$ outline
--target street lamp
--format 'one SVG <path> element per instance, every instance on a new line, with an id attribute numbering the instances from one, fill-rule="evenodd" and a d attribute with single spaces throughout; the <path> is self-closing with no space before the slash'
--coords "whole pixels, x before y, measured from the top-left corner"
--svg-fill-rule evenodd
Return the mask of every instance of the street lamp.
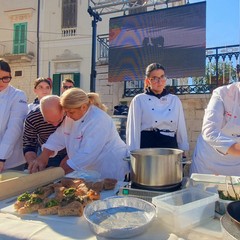
<path id="1" fill-rule="evenodd" d="M 90 90 L 91 92 L 95 92 L 96 82 L 96 72 L 95 68 L 96 62 L 96 37 L 97 23 L 98 21 L 102 21 L 102 19 L 99 15 L 98 12 L 94 12 L 90 6 L 88 8 L 88 12 L 91 17 L 93 17 L 92 24 L 92 53 L 91 66 L 90 83 Z"/>

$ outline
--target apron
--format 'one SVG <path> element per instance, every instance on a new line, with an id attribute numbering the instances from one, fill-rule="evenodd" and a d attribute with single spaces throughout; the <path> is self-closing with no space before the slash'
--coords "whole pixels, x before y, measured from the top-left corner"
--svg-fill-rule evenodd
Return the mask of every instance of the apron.
<path id="1" fill-rule="evenodd" d="M 176 138 L 176 134 L 172 137 L 173 136 L 168 136 L 161 133 L 159 129 L 153 129 L 155 130 L 147 131 L 145 130 L 141 131 L 141 135 L 140 148 L 178 148 L 177 140 Z"/>

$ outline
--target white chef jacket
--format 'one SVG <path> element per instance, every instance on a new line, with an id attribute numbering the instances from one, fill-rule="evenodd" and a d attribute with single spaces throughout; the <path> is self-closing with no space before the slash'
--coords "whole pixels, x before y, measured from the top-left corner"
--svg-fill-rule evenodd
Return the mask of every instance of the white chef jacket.
<path id="1" fill-rule="evenodd" d="M 43 148 L 46 148 L 56 152 L 66 147 L 69 159 L 67 163 L 73 170 L 91 170 L 98 171 L 101 175 L 102 178 L 115 178 L 119 180 L 124 180 L 125 175 L 129 172 L 129 163 L 123 160 L 123 158 L 129 155 L 126 144 L 121 139 L 116 129 L 116 127 L 111 117 L 105 112 L 94 106 L 90 106 L 90 107 L 86 114 L 79 120 L 75 121 L 68 117 L 66 117 L 59 128 L 50 136 L 45 144 L 43 144 Z"/>
<path id="2" fill-rule="evenodd" d="M 22 137 L 24 120 L 27 114 L 28 108 L 27 102 L 27 98 L 24 92 L 9 85 L 7 88 L 0 92 L 0 159 L 6 159 L 5 166 L 4 164 L 4 169 L 12 168 L 20 165 L 26 163 L 25 159 L 23 155 L 23 150 Z"/>
<path id="3" fill-rule="evenodd" d="M 143 93 L 138 95 L 133 98 L 129 108 L 128 118 L 127 119 L 126 138 L 127 144 L 132 152 L 132 150 L 140 149 L 141 131 L 152 128 L 157 128 L 161 130 L 167 130 L 175 132 L 177 137 L 177 141 L 179 149 L 188 150 L 189 146 L 184 114 L 181 102 L 179 98 L 175 95 L 169 94 L 161 97 L 160 99 L 155 96 Z M 166 135 L 169 133 L 162 133 Z"/>
<path id="4" fill-rule="evenodd" d="M 193 160 L 190 171 L 192 173 L 218 174 L 227 175 L 233 175 L 240 176 L 240 156 L 234 156 L 226 154 L 229 147 L 238 142 L 240 142 L 240 83 L 234 83 L 229 85 L 220 87 L 214 90 L 212 96 L 206 109 L 203 121 L 202 132 L 198 138 L 193 156 Z"/>

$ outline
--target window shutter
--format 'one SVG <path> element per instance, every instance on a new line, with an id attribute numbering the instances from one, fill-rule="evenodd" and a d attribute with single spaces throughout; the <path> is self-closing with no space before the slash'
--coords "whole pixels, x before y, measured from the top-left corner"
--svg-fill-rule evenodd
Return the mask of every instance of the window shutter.
<path id="1" fill-rule="evenodd" d="M 63 0 L 62 3 L 62 28 L 73 28 L 77 26 L 77 0 Z"/>
<path id="2" fill-rule="evenodd" d="M 19 49 L 19 53 L 26 53 L 27 39 L 27 23 L 23 23 L 25 24 L 21 24 L 20 29 L 21 29 L 20 32 L 20 37 L 19 41 L 20 39 L 19 44 L 20 44 Z"/>
<path id="3" fill-rule="evenodd" d="M 14 28 L 13 45 L 13 54 L 15 54 L 26 53 L 27 45 L 27 23 L 17 23 L 19 24 L 14 24 Z"/>
<path id="4" fill-rule="evenodd" d="M 74 83 L 75 87 L 80 87 L 80 73 L 74 73 Z"/>
<path id="5" fill-rule="evenodd" d="M 61 74 L 53 74 L 53 83 L 52 90 L 52 94 L 56 95 L 60 95 L 61 79 Z"/>
<path id="6" fill-rule="evenodd" d="M 17 54 L 18 52 L 18 48 L 19 36 L 20 28 L 19 24 L 14 24 L 14 29 L 13 44 L 13 54 Z"/>

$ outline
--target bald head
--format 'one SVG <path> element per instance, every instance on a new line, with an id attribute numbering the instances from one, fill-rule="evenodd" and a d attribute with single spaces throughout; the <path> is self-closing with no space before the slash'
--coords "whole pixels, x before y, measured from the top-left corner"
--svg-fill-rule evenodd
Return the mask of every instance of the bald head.
<path id="1" fill-rule="evenodd" d="M 43 97 L 40 101 L 40 110 L 43 116 L 45 121 L 53 125 L 53 126 L 57 126 L 62 122 L 64 114 L 64 112 L 60 104 L 60 100 L 59 96 L 55 95 L 50 95 Z"/>

